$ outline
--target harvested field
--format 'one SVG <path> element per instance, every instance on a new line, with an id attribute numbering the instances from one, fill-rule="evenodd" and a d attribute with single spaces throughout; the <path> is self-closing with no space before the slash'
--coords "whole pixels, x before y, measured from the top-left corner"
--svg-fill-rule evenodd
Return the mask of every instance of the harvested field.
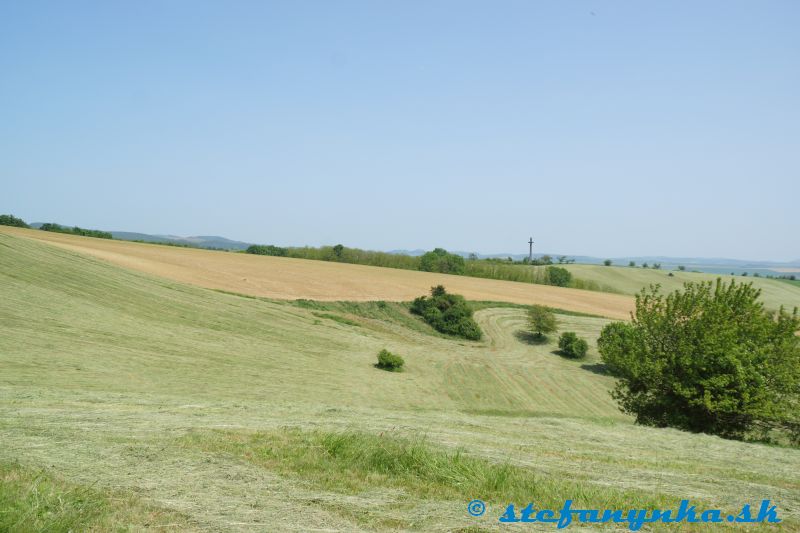
<path id="1" fill-rule="evenodd" d="M 198 286 L 276 299 L 309 299 L 325 301 L 368 301 L 372 300 L 407 301 L 427 292 L 432 285 L 443 284 L 453 293 L 462 294 L 469 300 L 500 301 L 525 304 L 536 303 L 566 310 L 601 315 L 611 318 L 626 319 L 633 307 L 633 298 L 626 296 L 539 285 L 376 267 L 173 247 L 131 242 L 100 239 L 8 227 L 0 227 L 0 233 L 33 239 L 92 256 L 120 266 Z"/>

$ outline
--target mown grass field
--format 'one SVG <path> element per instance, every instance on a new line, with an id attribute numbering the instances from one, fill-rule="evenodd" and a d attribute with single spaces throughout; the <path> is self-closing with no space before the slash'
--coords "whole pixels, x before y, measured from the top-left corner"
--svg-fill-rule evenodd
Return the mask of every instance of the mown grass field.
<path id="1" fill-rule="evenodd" d="M 789 280 L 768 279 L 761 277 L 746 277 L 694 272 L 647 269 L 636 267 L 571 264 L 564 266 L 575 276 L 583 280 L 595 282 L 601 286 L 623 294 L 634 295 L 643 288 L 655 284 L 660 284 L 663 291 L 670 292 L 679 289 L 688 281 L 713 281 L 721 277 L 726 283 L 733 279 L 738 283 L 751 283 L 761 291 L 761 298 L 768 308 L 775 309 L 783 306 L 790 311 L 795 307 L 800 307 L 800 284 Z"/>
<path id="2" fill-rule="evenodd" d="M 778 504 L 787 531 L 800 529 L 800 450 L 726 441 L 719 438 L 634 426 L 607 395 L 612 382 L 598 363 L 594 340 L 608 319 L 560 314 L 561 330 L 575 330 L 593 346 L 586 361 L 569 361 L 556 354 L 554 342 L 538 345 L 524 333 L 524 309 L 483 304 L 475 315 L 486 335 L 479 343 L 439 336 L 396 303 L 291 302 L 227 294 L 115 266 L 99 258 L 0 232 L 0 427 L 0 503 L 46 512 L 7 514 L 6 530 L 36 530 L 41 516 L 74 529 L 114 530 L 307 531 L 411 530 L 436 531 L 499 529 L 496 520 L 508 500 L 526 497 L 550 504 L 571 497 L 587 506 L 622 505 L 670 505 L 683 498 L 729 510 L 769 497 Z M 372 366 L 382 347 L 403 355 L 407 368 L 403 373 L 384 372 Z M 485 498 L 490 508 L 485 518 L 472 518 L 465 512 L 468 499 Z M 38 486 L 48 498 L 24 499 Z"/>
<path id="3" fill-rule="evenodd" d="M 537 303 L 567 310 L 626 319 L 633 305 L 633 299 L 627 296 L 539 285 L 406 270 L 281 257 L 274 257 L 174 247 L 114 240 L 87 238 L 72 235 L 0 226 L 0 233 L 38 240 L 102 259 L 123 267 L 197 286 L 278 299 L 309 299 L 327 301 L 353 300 L 358 301 L 384 300 L 393 301 L 409 301 L 438 284 L 444 284 L 452 291 L 473 300 L 514 302 L 524 304 Z"/>

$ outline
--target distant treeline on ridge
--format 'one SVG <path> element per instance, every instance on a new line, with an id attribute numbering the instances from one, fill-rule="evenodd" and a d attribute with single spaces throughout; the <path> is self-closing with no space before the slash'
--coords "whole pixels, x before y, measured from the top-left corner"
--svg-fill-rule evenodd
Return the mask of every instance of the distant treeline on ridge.
<path id="1" fill-rule="evenodd" d="M 473 257 L 466 259 L 459 255 L 450 253 L 439 247 L 420 256 L 416 256 L 358 249 L 338 244 L 334 246 L 310 247 L 283 247 L 272 245 L 253 245 L 246 249 L 246 253 L 252 254 L 317 260 L 442 273 L 501 280 L 569 287 L 608 292 L 608 287 L 602 287 L 595 282 L 574 278 L 567 269 L 551 264 L 545 259 L 534 265 L 493 258 L 487 259 L 480 259 Z"/>
<path id="2" fill-rule="evenodd" d="M 41 225 L 38 229 L 45 231 L 85 236 L 108 239 L 113 239 L 112 234 L 109 232 L 98 230 L 86 229 L 75 226 L 69 227 L 54 223 L 46 223 Z M 25 228 L 30 228 L 32 227 L 23 220 L 10 214 L 0 215 L 0 225 L 4 225 L 9 226 Z"/>

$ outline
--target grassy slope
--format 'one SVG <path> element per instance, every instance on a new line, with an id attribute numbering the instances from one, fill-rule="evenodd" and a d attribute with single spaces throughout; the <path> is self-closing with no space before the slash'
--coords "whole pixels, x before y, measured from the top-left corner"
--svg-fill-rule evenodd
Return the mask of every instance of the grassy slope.
<path id="1" fill-rule="evenodd" d="M 23 237 L 49 243 L 76 252 L 99 258 L 116 265 L 180 282 L 202 287 L 257 296 L 291 300 L 302 298 L 327 301 L 371 301 L 376 300 L 409 301 L 436 285 L 443 284 L 452 292 L 476 300 L 514 302 L 522 304 L 537 304 L 626 320 L 633 305 L 633 299 L 628 296 L 548 286 L 434 273 L 331 262 L 222 252 L 82 237 L 57 233 L 0 226 L 0 234 Z"/>
<path id="2" fill-rule="evenodd" d="M 585 362 L 570 362 L 553 354 L 553 345 L 532 345 L 520 332 L 525 318 L 522 309 L 486 308 L 476 314 L 487 335 L 485 342 L 471 343 L 442 338 L 392 315 L 403 310 L 350 313 L 346 304 L 326 312 L 359 325 L 326 318 L 314 308 L 220 293 L 153 278 L 47 245 L 0 234 L 0 462 L 17 460 L 27 467 L 53 466 L 71 483 L 136 492 L 149 503 L 187 515 L 199 527 L 234 530 L 271 526 L 286 530 L 321 528 L 348 530 L 372 526 L 437 529 L 477 523 L 464 514 L 464 501 L 446 491 L 429 493 L 381 483 L 367 491 L 332 486 L 209 447 L 187 446 L 184 438 L 222 428 L 238 436 L 260 431 L 281 435 L 285 426 L 326 431 L 353 430 L 370 436 L 387 432 L 402 438 L 424 435 L 434 450 L 461 449 L 491 462 L 508 462 L 548 481 L 566 477 L 594 490 L 605 485 L 643 496 L 690 497 L 725 507 L 770 496 L 791 514 L 800 508 L 800 452 L 634 426 L 617 411 L 607 394 L 611 379 L 596 373 L 596 352 Z M 378 371 L 371 366 L 383 346 L 404 355 L 408 371 L 398 374 Z M 562 315 L 563 328 L 594 338 L 605 319 Z M 493 516 L 503 501 L 489 501 Z"/>
<path id="3" fill-rule="evenodd" d="M 624 294 L 635 294 L 643 288 L 653 284 L 660 284 L 663 290 L 671 292 L 682 287 L 686 281 L 713 281 L 720 277 L 727 282 L 732 279 L 738 282 L 751 282 L 762 291 L 762 299 L 769 308 L 776 309 L 782 305 L 790 310 L 794 307 L 800 307 L 800 284 L 789 282 L 762 278 L 722 275 L 703 273 L 672 271 L 673 276 L 669 276 L 670 271 L 649 269 L 598 265 L 565 265 L 575 276 L 585 280 L 590 280 Z"/>

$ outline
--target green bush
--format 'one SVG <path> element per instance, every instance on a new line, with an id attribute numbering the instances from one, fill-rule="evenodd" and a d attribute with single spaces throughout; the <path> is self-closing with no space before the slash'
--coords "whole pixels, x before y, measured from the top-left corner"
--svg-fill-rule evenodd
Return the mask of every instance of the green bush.
<path id="1" fill-rule="evenodd" d="M 611 372 L 620 378 L 613 394 L 623 411 L 634 415 L 638 423 L 660 427 L 666 426 L 738 439 L 782 434 L 800 443 L 800 338 L 795 333 L 800 327 L 800 316 L 781 310 L 776 313 L 767 312 L 759 299 L 760 291 L 748 284 L 724 283 L 719 278 L 716 283 L 686 283 L 683 290 L 664 296 L 656 285 L 636 296 L 636 310 L 631 323 L 611 323 L 602 330 L 598 345 L 603 360 Z"/>
<path id="2" fill-rule="evenodd" d="M 452 254 L 441 248 L 437 248 L 432 251 L 426 253 L 421 256 L 419 260 L 419 270 L 433 272 L 455 274 L 463 274 L 465 270 L 465 262 L 464 258 L 456 254 Z"/>
<path id="3" fill-rule="evenodd" d="M 405 362 L 401 356 L 392 353 L 385 349 L 379 351 L 377 367 L 385 370 L 397 372 L 402 370 Z"/>
<path id="4" fill-rule="evenodd" d="M 479 340 L 482 335 L 480 328 L 472 317 L 473 311 L 462 296 L 447 293 L 444 287 L 440 285 L 432 288 L 430 297 L 422 296 L 415 299 L 411 306 L 411 312 L 420 316 L 435 329 L 440 332 L 465 338 L 469 340 Z"/>
<path id="5" fill-rule="evenodd" d="M 29 228 L 29 225 L 25 221 L 10 214 L 0 215 L 0 225 L 12 226 L 17 227 L 25 228 Z"/>
<path id="6" fill-rule="evenodd" d="M 544 306 L 538 305 L 532 305 L 528 312 L 528 325 L 530 329 L 538 339 L 544 339 L 548 333 L 555 332 L 557 327 L 557 321 L 554 313 Z"/>
<path id="7" fill-rule="evenodd" d="M 546 270 L 549 284 L 561 287 L 568 287 L 572 279 L 571 273 L 565 268 L 554 266 L 548 266 Z"/>
<path id="8" fill-rule="evenodd" d="M 564 332 L 559 339 L 559 348 L 564 355 L 571 358 L 578 359 L 584 358 L 588 350 L 588 344 L 585 340 L 578 337 L 576 333 L 572 332 Z"/>
<path id="9" fill-rule="evenodd" d="M 288 252 L 287 248 L 280 247 L 272 245 L 252 245 L 245 249 L 246 253 L 251 254 L 273 256 L 287 256 Z"/>

